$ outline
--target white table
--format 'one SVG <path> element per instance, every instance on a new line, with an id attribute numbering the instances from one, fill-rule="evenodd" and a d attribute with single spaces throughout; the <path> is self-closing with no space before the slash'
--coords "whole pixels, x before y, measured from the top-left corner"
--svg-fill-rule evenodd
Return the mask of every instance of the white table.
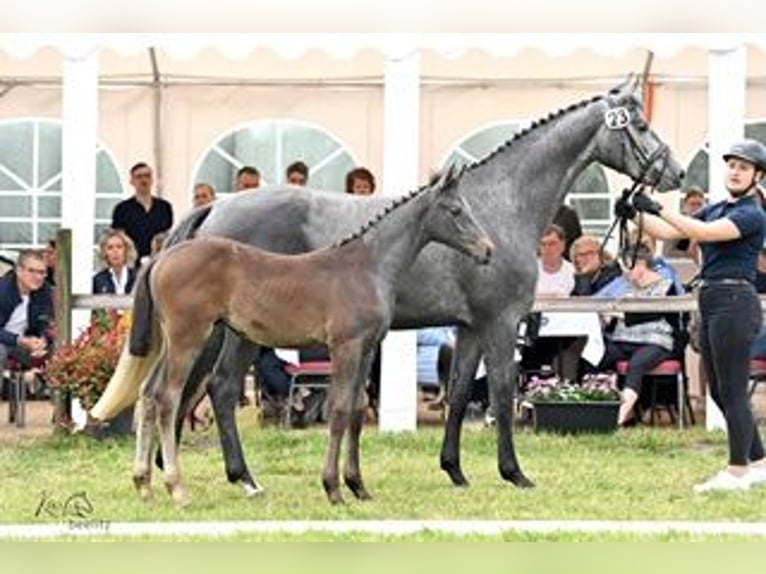
<path id="1" fill-rule="evenodd" d="M 542 337 L 587 336 L 587 341 L 581 356 L 593 366 L 599 365 L 605 351 L 599 314 L 594 312 L 547 312 L 541 314 L 541 322 L 538 335 Z"/>

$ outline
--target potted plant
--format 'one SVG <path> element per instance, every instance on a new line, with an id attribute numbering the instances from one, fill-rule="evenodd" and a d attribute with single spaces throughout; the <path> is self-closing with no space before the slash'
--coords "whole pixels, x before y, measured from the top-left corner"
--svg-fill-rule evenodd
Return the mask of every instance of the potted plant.
<path id="1" fill-rule="evenodd" d="M 70 393 L 72 397 L 78 399 L 85 410 L 89 410 L 100 398 L 115 369 L 125 341 L 130 329 L 130 314 L 111 310 L 94 312 L 90 323 L 73 342 L 61 345 L 46 363 L 45 372 L 50 385 L 54 389 Z M 109 435 L 127 434 L 131 432 L 133 415 L 132 409 L 127 409 L 112 421 L 102 434 Z"/>
<path id="2" fill-rule="evenodd" d="M 610 432 L 616 429 L 620 400 L 616 374 L 587 375 L 579 385 L 553 376 L 547 377 L 533 376 L 528 382 L 522 405 L 532 409 L 535 430 L 542 430 L 566 433 L 593 432 Z"/>

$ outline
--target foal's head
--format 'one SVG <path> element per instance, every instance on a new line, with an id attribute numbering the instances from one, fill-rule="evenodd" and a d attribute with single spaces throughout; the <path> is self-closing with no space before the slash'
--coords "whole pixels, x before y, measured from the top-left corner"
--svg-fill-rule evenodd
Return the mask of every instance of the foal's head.
<path id="1" fill-rule="evenodd" d="M 450 167 L 432 187 L 426 192 L 432 204 L 429 210 L 424 223 L 424 229 L 429 238 L 447 245 L 471 257 L 481 264 L 488 264 L 495 246 L 485 231 L 475 218 L 468 204 L 459 192 L 454 167 Z"/>

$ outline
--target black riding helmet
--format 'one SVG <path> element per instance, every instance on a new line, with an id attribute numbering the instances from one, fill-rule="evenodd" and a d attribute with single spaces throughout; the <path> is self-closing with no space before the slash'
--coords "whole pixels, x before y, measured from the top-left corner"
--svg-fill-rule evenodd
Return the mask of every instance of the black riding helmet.
<path id="1" fill-rule="evenodd" d="M 745 139 L 732 145 L 727 153 L 723 155 L 724 161 L 728 161 L 728 159 L 734 157 L 750 162 L 762 171 L 766 172 L 766 146 L 754 139 Z"/>

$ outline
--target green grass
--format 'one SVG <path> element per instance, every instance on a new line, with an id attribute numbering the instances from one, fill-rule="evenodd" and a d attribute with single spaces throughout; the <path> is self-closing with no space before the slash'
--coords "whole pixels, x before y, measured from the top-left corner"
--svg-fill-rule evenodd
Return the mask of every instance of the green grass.
<path id="1" fill-rule="evenodd" d="M 488 519 L 669 520 L 763 521 L 766 488 L 744 493 L 725 493 L 703 496 L 693 494 L 690 486 L 720 469 L 726 461 L 725 435 L 698 428 L 689 430 L 639 428 L 611 435 L 565 437 L 535 433 L 523 428 L 515 432 L 517 452 L 526 473 L 538 484 L 535 490 L 520 490 L 501 480 L 496 470 L 496 442 L 494 430 L 467 426 L 463 436 L 463 467 L 472 483 L 469 489 L 454 489 L 438 466 L 442 428 L 429 427 L 415 433 L 383 434 L 371 427 L 363 436 L 363 469 L 367 485 L 375 499 L 359 503 L 346 491 L 347 505 L 332 507 L 327 502 L 319 480 L 327 437 L 324 429 L 286 431 L 274 428 L 258 428 L 253 419 L 241 418 L 245 450 L 252 469 L 268 491 L 264 496 L 246 499 L 241 488 L 226 482 L 217 437 L 213 430 L 186 434 L 181 453 L 182 470 L 193 503 L 185 509 L 176 509 L 165 492 L 161 474 L 154 474 L 155 500 L 147 505 L 137 499 L 131 481 L 133 440 L 96 441 L 82 436 L 62 436 L 0 444 L 0 523 L 36 523 L 56 521 L 53 516 L 35 516 L 43 492 L 59 503 L 76 492 L 85 491 L 94 508 L 92 519 L 113 521 L 276 520 Z M 565 535 L 512 533 L 478 538 L 494 540 L 605 539 L 600 535 L 573 534 Z M 241 534 L 235 540 L 292 539 L 297 535 Z M 433 539 L 460 540 L 460 536 L 426 532 L 406 539 Z M 363 534 L 339 535 L 339 539 L 383 539 L 379 536 Z M 690 540 L 697 536 L 670 534 L 648 538 Z M 646 538 L 636 535 L 611 534 L 605 538 L 615 540 Z M 312 539 L 311 533 L 296 538 Z M 316 534 L 326 540 L 328 533 Z"/>

